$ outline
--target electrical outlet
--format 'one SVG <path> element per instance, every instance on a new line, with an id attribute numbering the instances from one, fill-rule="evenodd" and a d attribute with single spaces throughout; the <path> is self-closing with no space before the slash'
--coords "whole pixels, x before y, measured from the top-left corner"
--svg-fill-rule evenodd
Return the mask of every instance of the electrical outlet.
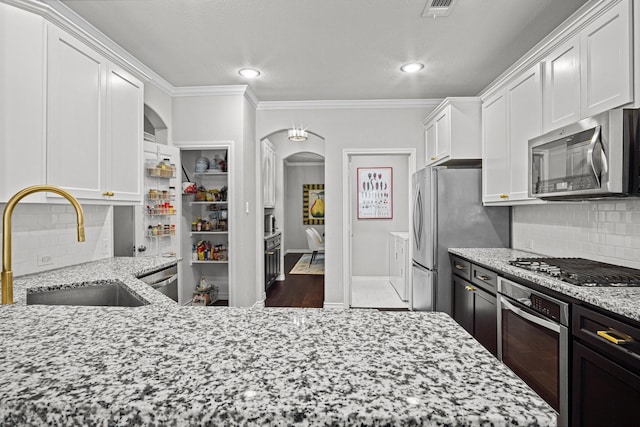
<path id="1" fill-rule="evenodd" d="M 110 240 L 108 238 L 104 238 L 102 242 L 102 251 L 103 255 L 106 255 L 110 254 L 111 250 Z"/>
<path id="2" fill-rule="evenodd" d="M 39 254 L 37 260 L 38 266 L 42 266 L 49 265 L 53 264 L 53 256 L 49 254 Z"/>

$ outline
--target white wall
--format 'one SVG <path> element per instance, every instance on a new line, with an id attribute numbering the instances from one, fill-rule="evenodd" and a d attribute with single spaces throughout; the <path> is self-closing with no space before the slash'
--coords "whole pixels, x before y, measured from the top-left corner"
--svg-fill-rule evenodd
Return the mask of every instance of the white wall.
<path id="1" fill-rule="evenodd" d="M 350 164 L 350 171 L 354 183 L 357 178 L 357 167 L 392 167 L 392 187 L 393 219 L 358 219 L 357 204 L 357 190 L 356 185 L 350 185 L 352 231 L 353 235 L 352 244 L 352 276 L 389 276 L 389 266 L 388 241 L 390 232 L 408 232 L 410 178 L 409 173 L 409 155 L 354 155 Z"/>
<path id="2" fill-rule="evenodd" d="M 305 230 L 308 227 L 314 227 L 320 234 L 324 233 L 324 225 L 305 225 L 302 220 L 303 200 L 303 184 L 324 184 L 324 163 L 304 165 L 298 163 L 294 165 L 285 165 L 284 202 L 284 213 L 281 224 L 284 223 L 282 228 L 284 238 L 283 251 L 301 252 L 300 250 L 308 251 L 308 245 Z"/>
<path id="3" fill-rule="evenodd" d="M 605 201 L 565 203 L 550 203 L 543 205 L 513 207 L 512 227 L 512 246 L 516 249 L 530 250 L 544 255 L 568 257 L 581 257 L 640 269 L 640 199 L 631 198 Z"/>
<path id="4" fill-rule="evenodd" d="M 232 148 L 229 159 L 229 170 L 233 175 L 233 187 L 228 190 L 234 195 L 230 205 L 230 219 L 235 223 L 229 225 L 232 234 L 229 250 L 230 279 L 235 285 L 230 292 L 230 304 L 237 306 L 251 306 L 259 300 L 261 295 L 258 284 L 261 276 L 261 266 L 256 264 L 256 260 L 262 260 L 262 237 L 257 235 L 256 193 L 256 161 L 255 110 L 242 95 L 206 95 L 202 96 L 176 96 L 173 100 L 172 142 L 177 146 L 193 143 L 202 143 L 218 141 L 231 141 Z M 260 210 L 260 221 L 262 221 L 262 211 Z"/>
<path id="5" fill-rule="evenodd" d="M 417 159 L 424 159 L 424 134 L 422 122 L 432 109 L 428 107 L 417 107 L 413 108 L 390 108 L 278 109 L 257 110 L 257 136 L 262 138 L 277 130 L 289 128 L 292 123 L 300 124 L 307 129 L 321 135 L 325 140 L 325 186 L 326 198 L 325 237 L 326 246 L 325 267 L 325 306 L 332 307 L 342 306 L 344 302 L 343 275 L 343 242 L 346 232 L 345 226 L 342 222 L 343 213 L 342 190 L 342 164 L 343 150 L 350 148 L 412 148 L 416 149 Z"/>
<path id="6" fill-rule="evenodd" d="M 112 231 L 113 223 L 111 206 L 82 205 L 85 216 L 85 242 L 77 242 L 77 225 L 75 211 L 71 205 L 63 204 L 39 204 L 21 203 L 16 206 L 12 216 L 12 269 L 14 276 L 18 276 L 72 265 L 110 257 L 113 255 L 112 242 L 113 242 Z M 44 255 L 53 257 L 53 264 L 49 265 L 38 266 L 38 259 Z M 0 204 L 0 210 L 4 211 L 5 204 Z M 106 240 L 106 247 L 103 251 L 103 244 Z"/>

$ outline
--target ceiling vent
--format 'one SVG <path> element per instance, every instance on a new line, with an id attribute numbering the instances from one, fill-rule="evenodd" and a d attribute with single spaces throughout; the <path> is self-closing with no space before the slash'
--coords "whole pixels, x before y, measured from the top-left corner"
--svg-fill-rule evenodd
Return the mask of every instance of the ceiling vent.
<path id="1" fill-rule="evenodd" d="M 457 2 L 457 0 L 428 0 L 424 9 L 421 16 L 428 17 L 434 17 L 432 18 L 447 16 L 451 13 L 451 11 Z"/>

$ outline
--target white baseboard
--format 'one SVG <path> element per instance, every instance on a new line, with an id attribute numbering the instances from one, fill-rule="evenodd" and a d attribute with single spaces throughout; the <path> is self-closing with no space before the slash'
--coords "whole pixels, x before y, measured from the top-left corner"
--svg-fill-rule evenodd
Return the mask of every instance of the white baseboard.
<path id="1" fill-rule="evenodd" d="M 324 302 L 323 304 L 323 308 L 326 309 L 345 309 L 345 307 L 344 303 L 332 303 Z"/>
<path id="2" fill-rule="evenodd" d="M 285 274 L 283 273 L 282 273 L 274 280 L 279 281 L 284 281 L 286 278 Z"/>
<path id="3" fill-rule="evenodd" d="M 261 309 L 265 307 L 265 303 L 264 299 L 260 301 L 258 301 L 251 306 L 250 309 Z"/>

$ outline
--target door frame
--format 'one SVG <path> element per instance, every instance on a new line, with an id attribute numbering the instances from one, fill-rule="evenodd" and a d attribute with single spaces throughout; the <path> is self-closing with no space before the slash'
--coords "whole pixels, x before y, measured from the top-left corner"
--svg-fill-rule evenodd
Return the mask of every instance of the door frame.
<path id="1" fill-rule="evenodd" d="M 408 157 L 408 182 L 411 183 L 411 176 L 416 170 L 416 148 L 382 148 L 378 149 L 364 148 L 362 149 L 343 149 L 342 191 L 343 197 L 342 203 L 343 207 L 342 211 L 343 215 L 342 222 L 345 228 L 343 242 L 343 307 L 347 309 L 351 307 L 352 267 L 352 254 L 351 250 L 352 232 L 352 218 L 351 181 L 354 177 L 349 174 L 349 165 L 352 157 L 357 156 L 380 155 L 404 155 Z M 409 224 L 412 223 L 411 197 L 408 197 Z M 412 256 L 410 252 L 407 256 Z"/>

